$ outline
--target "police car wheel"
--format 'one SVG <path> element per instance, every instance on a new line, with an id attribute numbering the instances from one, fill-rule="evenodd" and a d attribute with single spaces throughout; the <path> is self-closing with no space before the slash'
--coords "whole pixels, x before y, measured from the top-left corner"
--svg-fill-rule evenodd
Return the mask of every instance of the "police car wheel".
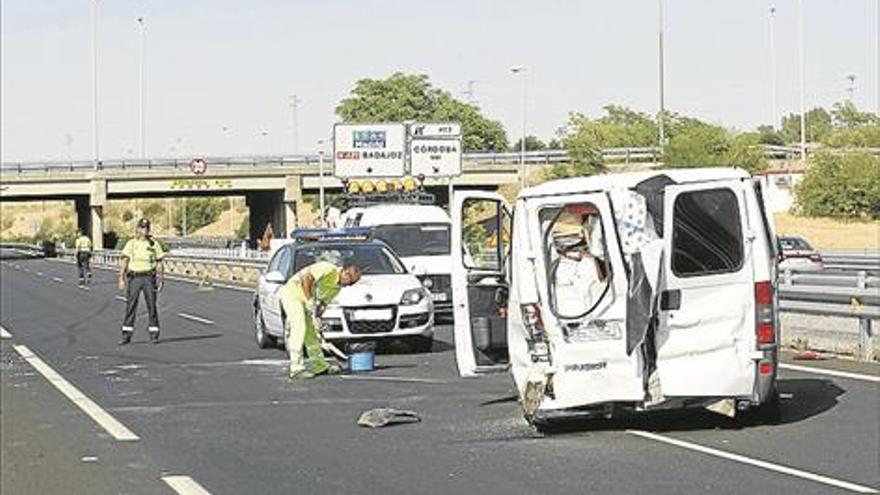
<path id="1" fill-rule="evenodd" d="M 267 334 L 265 323 L 263 318 L 261 309 L 258 304 L 255 308 L 254 313 L 255 335 L 257 344 L 260 349 L 270 348 L 274 343 L 274 339 Z"/>

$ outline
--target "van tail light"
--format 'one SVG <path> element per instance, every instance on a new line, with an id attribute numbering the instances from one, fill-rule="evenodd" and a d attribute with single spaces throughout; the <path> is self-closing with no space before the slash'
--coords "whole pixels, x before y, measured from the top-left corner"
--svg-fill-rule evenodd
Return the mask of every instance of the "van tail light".
<path id="1" fill-rule="evenodd" d="M 756 341 L 759 346 L 775 343 L 775 334 L 773 308 L 773 287 L 769 281 L 764 281 L 755 283 L 755 309 Z"/>

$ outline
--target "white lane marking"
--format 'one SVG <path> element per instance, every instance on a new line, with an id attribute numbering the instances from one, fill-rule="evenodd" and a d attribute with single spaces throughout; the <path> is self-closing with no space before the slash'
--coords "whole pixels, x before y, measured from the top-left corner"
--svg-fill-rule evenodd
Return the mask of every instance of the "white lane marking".
<path id="1" fill-rule="evenodd" d="M 819 483 L 860 493 L 878 493 L 877 489 L 808 472 L 786 466 L 744 456 L 704 446 L 697 444 L 639 430 L 627 430 L 627 433 L 644 438 L 717 457 L 742 463 Z"/>
<path id="2" fill-rule="evenodd" d="M 26 272 L 30 272 L 30 269 L 26 267 L 22 269 Z"/>
<path id="3" fill-rule="evenodd" d="M 421 378 L 402 377 L 384 376 L 371 376 L 349 375 L 340 375 L 339 378 L 346 380 L 357 380 L 378 381 L 401 382 L 420 383 L 443 384 L 449 382 L 442 380 L 429 379 Z"/>
<path id="4" fill-rule="evenodd" d="M 179 495 L 209 495 L 211 494 L 192 478 L 187 476 L 175 475 L 173 476 L 165 476 L 161 478 L 165 483 Z"/>
<path id="5" fill-rule="evenodd" d="M 57 389 L 97 423 L 115 439 L 121 441 L 137 441 L 139 437 L 95 403 L 60 375 L 27 347 L 23 345 L 15 345 L 14 348 L 18 354 L 40 373 Z"/>
<path id="6" fill-rule="evenodd" d="M 0 338 L 5 339 L 11 339 L 12 337 L 11 333 L 7 331 L 4 327 L 0 326 Z"/>
<path id="7" fill-rule="evenodd" d="M 36 276 L 43 276 L 43 272 L 38 272 L 40 271 L 36 272 Z"/>
<path id="8" fill-rule="evenodd" d="M 198 316 L 192 315 L 185 313 L 178 313 L 178 316 L 182 318 L 198 322 L 209 325 L 214 324 L 213 320 L 209 320 Z"/>
<path id="9" fill-rule="evenodd" d="M 779 368 L 789 370 L 828 375 L 837 377 L 853 379 L 867 381 L 876 383 L 880 383 L 880 376 L 854 373 L 836 370 L 813 367 L 796 365 L 790 364 L 780 363 Z"/>
<path id="10" fill-rule="evenodd" d="M 127 298 L 123 296 L 115 296 L 115 299 L 123 302 L 127 302 Z"/>
<path id="11" fill-rule="evenodd" d="M 63 282 L 63 279 L 59 277 L 52 277 L 52 280 L 56 282 L 61 283 Z"/>

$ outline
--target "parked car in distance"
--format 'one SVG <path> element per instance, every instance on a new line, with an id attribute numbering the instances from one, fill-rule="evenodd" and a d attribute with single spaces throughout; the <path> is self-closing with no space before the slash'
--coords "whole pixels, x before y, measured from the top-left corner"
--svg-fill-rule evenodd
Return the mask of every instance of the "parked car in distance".
<path id="1" fill-rule="evenodd" d="M 362 276 L 358 283 L 342 289 L 338 296 L 325 310 L 322 316 L 323 335 L 328 341 L 345 342 L 391 340 L 403 340 L 415 350 L 424 351 L 430 350 L 433 340 L 434 310 L 430 294 L 387 244 L 371 237 L 369 229 L 304 229 L 292 232 L 292 238 L 276 249 L 264 273 L 260 276 L 253 300 L 253 312 L 257 345 L 262 348 L 286 341 L 287 324 L 279 296 L 280 290 L 290 277 L 301 269 L 318 261 L 329 261 L 339 265 L 354 264 L 361 269 Z"/>
<path id="2" fill-rule="evenodd" d="M 807 240 L 799 236 L 779 236 L 780 251 L 783 258 L 778 268 L 783 271 L 789 269 L 799 271 L 818 271 L 824 269 L 824 262 L 820 253 L 807 242 Z"/>

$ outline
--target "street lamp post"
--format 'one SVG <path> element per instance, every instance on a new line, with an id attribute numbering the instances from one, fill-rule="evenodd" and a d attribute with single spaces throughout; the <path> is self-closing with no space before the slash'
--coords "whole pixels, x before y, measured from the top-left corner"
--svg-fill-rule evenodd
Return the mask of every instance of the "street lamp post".
<path id="1" fill-rule="evenodd" d="M 318 142 L 319 166 L 319 195 L 320 221 L 321 227 L 326 227 L 325 208 L 325 197 L 324 174 L 324 140 L 320 139 Z"/>
<path id="2" fill-rule="evenodd" d="M 770 63 L 771 107 L 771 125 L 774 130 L 777 128 L 777 86 L 776 61 L 775 36 L 775 18 L 776 10 L 775 6 L 771 6 L 769 20 L 769 38 Z"/>
<path id="3" fill-rule="evenodd" d="M 137 20 L 138 25 L 139 43 L 138 57 L 139 63 L 139 69 L 138 73 L 139 81 L 138 91 L 139 95 L 138 100 L 138 121 L 139 139 L 140 159 L 146 159 L 145 142 L 145 125 L 144 102 L 144 58 L 145 36 L 145 26 L 143 17 L 138 17 Z"/>
<path id="4" fill-rule="evenodd" d="M 805 163 L 806 157 L 806 114 L 805 91 L 805 60 L 804 37 L 804 13 L 803 0 L 798 0 L 798 21 L 799 27 L 798 31 L 799 39 L 799 65 L 800 87 L 800 107 L 801 111 L 800 120 L 800 151 L 801 161 Z"/>
<path id="5" fill-rule="evenodd" d="M 298 106 L 301 101 L 295 94 L 289 97 L 290 101 L 290 106 L 292 109 L 293 140 L 293 154 L 298 154 Z"/>
<path id="6" fill-rule="evenodd" d="M 525 187 L 526 183 L 525 157 L 526 147 L 527 121 L 527 85 L 526 68 L 523 66 L 517 66 L 510 69 L 512 73 L 521 75 L 522 79 L 522 135 L 520 145 L 520 161 L 519 180 L 521 188 Z"/>
<path id="7" fill-rule="evenodd" d="M 91 5 L 91 54 L 92 76 L 91 84 L 92 94 L 92 112 L 93 156 L 93 169 L 98 170 L 100 161 L 98 127 L 99 127 L 98 116 L 98 75 L 97 18 L 98 14 L 99 0 L 92 0 Z"/>
<path id="8" fill-rule="evenodd" d="M 663 149 L 665 142 L 665 84 L 664 61 L 665 56 L 664 51 L 664 38 L 663 34 L 664 22 L 664 15 L 663 0 L 658 0 L 659 15 L 658 16 L 658 67 L 659 104 L 658 127 L 658 134 L 659 148 Z"/>

